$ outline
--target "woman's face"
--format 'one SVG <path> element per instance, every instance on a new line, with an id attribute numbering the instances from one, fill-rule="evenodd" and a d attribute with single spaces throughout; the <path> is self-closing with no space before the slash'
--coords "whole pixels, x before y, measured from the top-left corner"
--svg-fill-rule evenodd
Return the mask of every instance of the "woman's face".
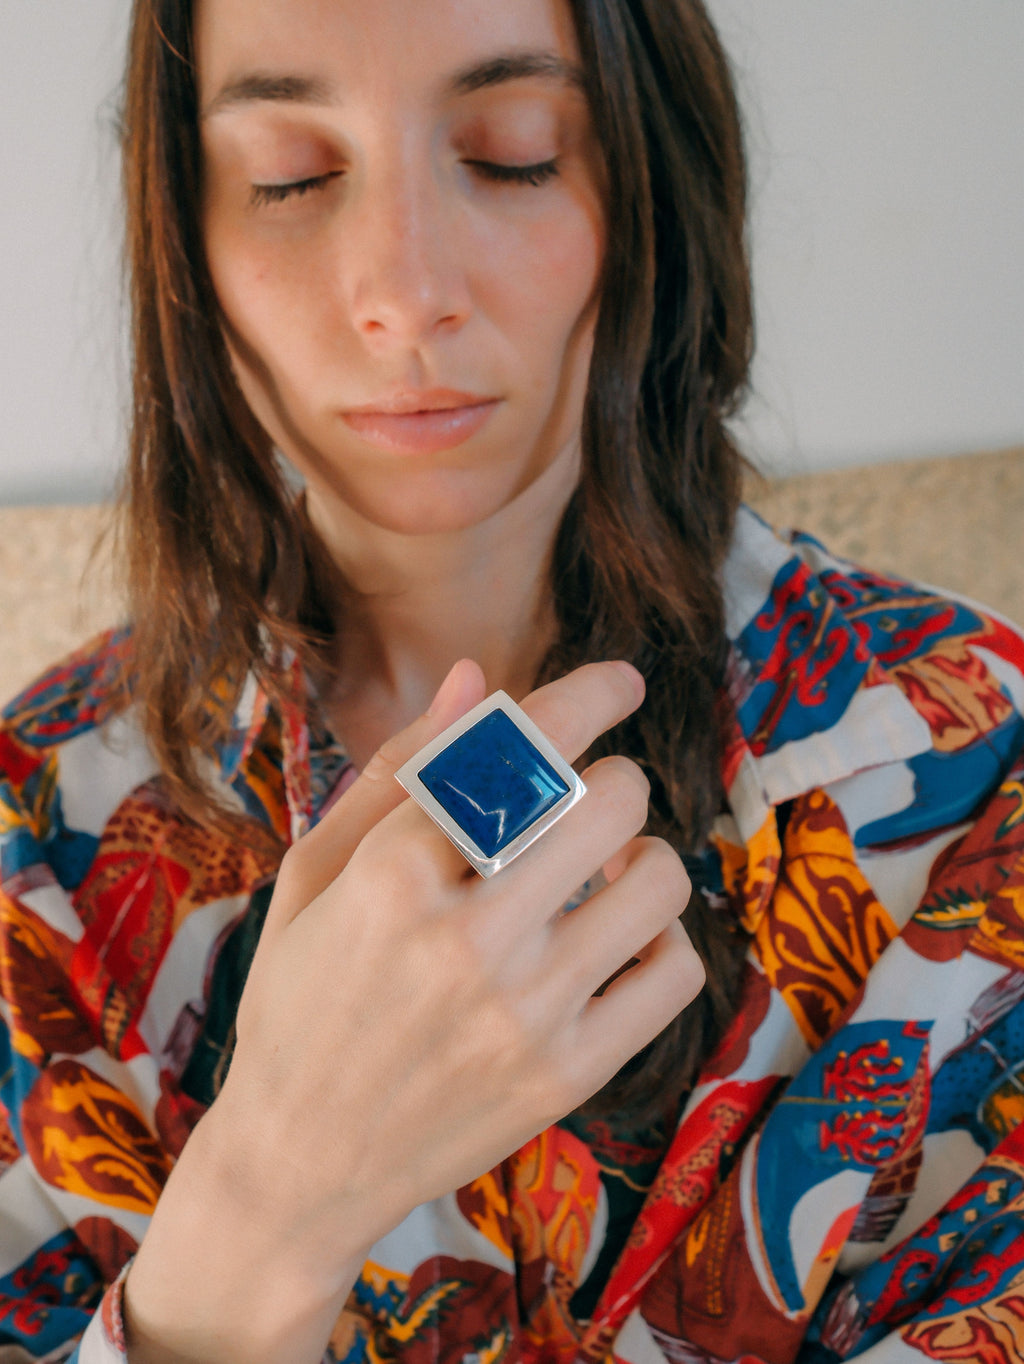
<path id="1" fill-rule="evenodd" d="M 203 159 L 203 223 L 208 261 L 239 383 L 264 429 L 304 475 L 320 516 L 340 507 L 375 525 L 403 533 L 451 532 L 482 523 L 533 486 L 557 491 L 574 485 L 601 264 L 604 219 L 599 158 L 580 81 L 576 40 L 565 0 L 197 0 L 196 31 Z"/>

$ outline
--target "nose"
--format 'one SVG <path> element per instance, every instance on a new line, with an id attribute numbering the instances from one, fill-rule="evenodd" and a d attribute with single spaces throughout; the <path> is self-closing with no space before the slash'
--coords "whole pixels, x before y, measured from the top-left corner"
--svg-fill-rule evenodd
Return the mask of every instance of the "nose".
<path id="1" fill-rule="evenodd" d="M 348 265 L 351 319 L 357 331 L 378 347 L 415 345 L 440 333 L 458 329 L 468 317 L 470 306 L 469 290 L 454 231 L 454 204 L 448 200 L 437 176 L 427 170 L 410 168 L 406 163 L 388 174 L 366 178 L 347 224 L 341 248 Z"/>

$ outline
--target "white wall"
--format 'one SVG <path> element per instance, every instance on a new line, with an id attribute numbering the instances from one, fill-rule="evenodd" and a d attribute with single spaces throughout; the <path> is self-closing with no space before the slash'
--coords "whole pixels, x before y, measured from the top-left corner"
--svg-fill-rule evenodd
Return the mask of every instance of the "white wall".
<path id="1" fill-rule="evenodd" d="M 875 459 L 1003 446 L 1024 440 L 1024 5 L 1013 0 L 709 0 L 736 62 L 750 132 L 759 346 L 753 399 L 743 424 L 747 445 L 769 468 L 798 470 Z M 0 314 L 4 321 L 0 350 L 0 503 L 87 499 L 110 488 L 122 442 L 120 415 L 125 396 L 116 257 L 116 91 L 128 0 L 0 0 L 0 87 L 4 135 L 0 140 Z"/>
<path id="2" fill-rule="evenodd" d="M 1024 4 L 1015 0 L 708 0 L 734 60 L 747 120 L 752 176 L 752 238 L 758 329 L 755 391 L 745 424 L 751 446 L 772 468 L 796 471 L 886 458 L 995 448 L 1024 442 Z"/>
<path id="3" fill-rule="evenodd" d="M 126 0 L 0 0 L 0 307 L 0 503 L 80 500 L 99 495 L 111 482 L 122 441 L 118 411 L 125 392 L 118 338 L 119 299 L 116 138 L 117 94 L 125 34 Z"/>

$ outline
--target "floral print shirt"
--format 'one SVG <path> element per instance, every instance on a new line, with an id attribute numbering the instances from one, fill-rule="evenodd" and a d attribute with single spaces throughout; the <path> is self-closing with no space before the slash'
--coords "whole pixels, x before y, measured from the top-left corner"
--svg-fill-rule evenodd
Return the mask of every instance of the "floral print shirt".
<path id="1" fill-rule="evenodd" d="M 1024 1359 L 1024 643 L 1015 627 L 972 604 L 858 570 L 804 535 L 781 537 L 743 511 L 724 576 L 731 655 L 722 709 L 726 805 L 708 851 L 710 894 L 749 933 L 750 949 L 739 1012 L 676 1119 L 656 1130 L 566 1118 L 468 1186 L 418 1208 L 375 1247 L 333 1332 L 325 1360 L 366 1364 L 685 1363 L 696 1361 L 920 1364 L 924 1361 Z M 179 817 L 132 716 L 109 703 L 124 634 L 111 633 L 42 678 L 6 709 L 0 749 L 0 1360 L 124 1361 L 119 1286 L 171 1166 L 230 1062 L 234 1015 L 283 846 L 306 830 L 354 773 L 345 755 L 304 704 L 281 715 L 251 686 L 213 763 L 216 780 L 258 820 L 267 837 L 245 848 Z"/>

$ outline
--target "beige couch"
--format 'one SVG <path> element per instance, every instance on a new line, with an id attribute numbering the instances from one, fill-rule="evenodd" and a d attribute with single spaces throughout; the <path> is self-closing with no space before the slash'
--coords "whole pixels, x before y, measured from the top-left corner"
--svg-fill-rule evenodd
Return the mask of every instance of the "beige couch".
<path id="1" fill-rule="evenodd" d="M 877 568 L 946 587 L 988 603 L 1019 622 L 1024 622 L 1024 571 L 1018 546 L 1024 525 L 1024 448 L 949 458 L 875 465 L 772 482 L 751 479 L 747 497 L 774 524 L 800 527 L 820 536 L 837 552 Z M 100 551 L 83 581 L 83 574 L 105 513 L 96 507 L 0 508 L 0 697 L 7 699 L 42 668 L 117 617 L 117 599 L 106 554 Z"/>

